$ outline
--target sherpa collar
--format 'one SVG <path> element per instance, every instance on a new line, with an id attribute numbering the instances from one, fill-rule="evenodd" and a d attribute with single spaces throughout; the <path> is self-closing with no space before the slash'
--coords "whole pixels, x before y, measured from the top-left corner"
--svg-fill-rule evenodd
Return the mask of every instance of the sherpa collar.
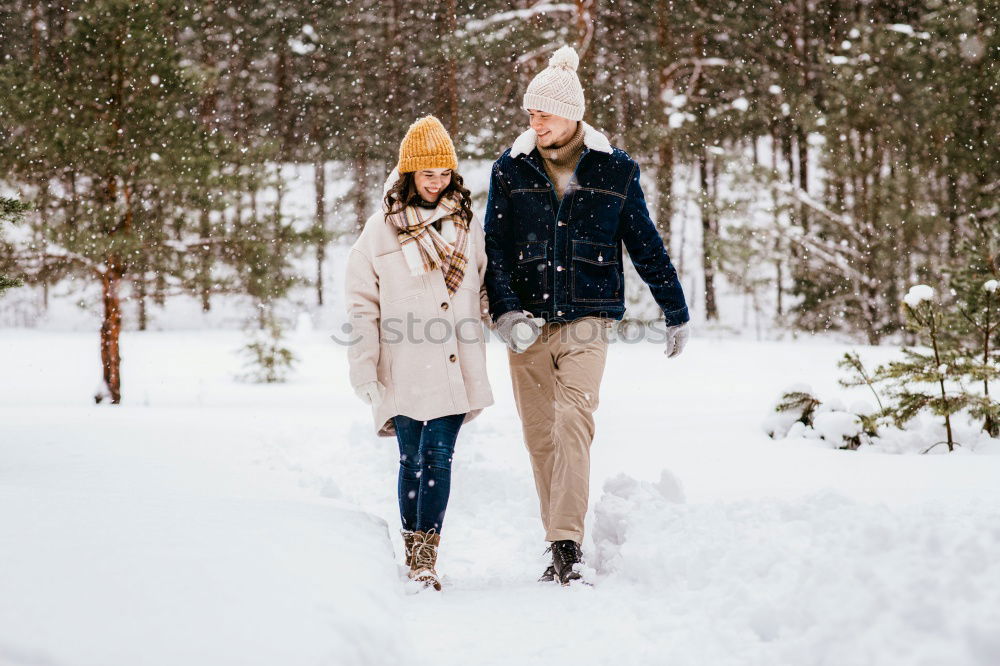
<path id="1" fill-rule="evenodd" d="M 584 121 L 580 121 L 584 129 L 584 145 L 589 149 L 610 154 L 613 149 L 607 137 Z M 536 146 L 537 136 L 534 130 L 529 128 L 518 137 L 511 146 L 510 156 L 514 158 L 531 153 Z"/>

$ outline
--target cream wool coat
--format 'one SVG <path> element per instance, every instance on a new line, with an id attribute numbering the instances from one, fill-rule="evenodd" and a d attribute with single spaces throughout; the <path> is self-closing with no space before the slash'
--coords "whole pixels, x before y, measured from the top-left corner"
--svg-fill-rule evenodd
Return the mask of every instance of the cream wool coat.
<path id="1" fill-rule="evenodd" d="M 484 325 L 492 327 L 484 282 L 487 261 L 482 223 L 475 217 L 471 220 L 465 277 L 454 294 L 449 296 L 440 267 L 418 276 L 412 276 L 403 256 L 394 226 L 386 222 L 382 210 L 370 216 L 349 254 L 345 284 L 347 312 L 351 328 L 348 356 L 351 386 L 355 387 L 378 380 L 386 389 L 381 402 L 371 408 L 378 436 L 389 437 L 396 433 L 391 417 L 401 414 L 420 421 L 465 412 L 467 423 L 494 402 L 487 374 Z M 451 240 L 443 228 L 442 235 Z"/>

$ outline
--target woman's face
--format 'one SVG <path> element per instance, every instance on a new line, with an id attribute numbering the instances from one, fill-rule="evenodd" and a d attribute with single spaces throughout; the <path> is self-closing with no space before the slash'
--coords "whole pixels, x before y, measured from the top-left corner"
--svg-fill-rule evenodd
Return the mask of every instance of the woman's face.
<path id="1" fill-rule="evenodd" d="M 451 182 L 452 174 L 452 169 L 428 169 L 414 172 L 414 183 L 419 196 L 425 201 L 431 203 L 436 203 L 443 192 Z"/>

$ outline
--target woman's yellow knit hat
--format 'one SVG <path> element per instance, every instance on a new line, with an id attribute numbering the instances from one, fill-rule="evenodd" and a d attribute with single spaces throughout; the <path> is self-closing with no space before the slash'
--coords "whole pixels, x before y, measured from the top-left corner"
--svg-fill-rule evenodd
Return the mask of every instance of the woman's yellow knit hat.
<path id="1" fill-rule="evenodd" d="M 429 115 L 414 122 L 409 128 L 400 146 L 397 169 L 401 173 L 437 168 L 457 169 L 457 158 L 453 142 L 443 125 L 436 117 Z"/>

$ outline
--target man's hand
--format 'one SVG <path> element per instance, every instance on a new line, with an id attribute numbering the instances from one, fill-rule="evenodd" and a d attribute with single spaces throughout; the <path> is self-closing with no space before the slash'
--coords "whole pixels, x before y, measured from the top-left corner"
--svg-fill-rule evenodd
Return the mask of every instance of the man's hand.
<path id="1" fill-rule="evenodd" d="M 684 323 L 679 325 L 666 328 L 666 346 L 664 353 L 669 358 L 673 358 L 679 355 L 685 347 L 690 336 L 690 330 L 688 324 Z"/>
<path id="2" fill-rule="evenodd" d="M 500 316 L 496 323 L 496 331 L 499 336 L 511 350 L 520 354 L 533 344 L 540 334 L 541 330 L 537 320 L 524 311 L 509 311 Z"/>
<path id="3" fill-rule="evenodd" d="M 380 403 L 385 392 L 385 387 L 378 381 L 364 383 L 355 388 L 355 392 L 363 402 L 377 407 Z"/>

